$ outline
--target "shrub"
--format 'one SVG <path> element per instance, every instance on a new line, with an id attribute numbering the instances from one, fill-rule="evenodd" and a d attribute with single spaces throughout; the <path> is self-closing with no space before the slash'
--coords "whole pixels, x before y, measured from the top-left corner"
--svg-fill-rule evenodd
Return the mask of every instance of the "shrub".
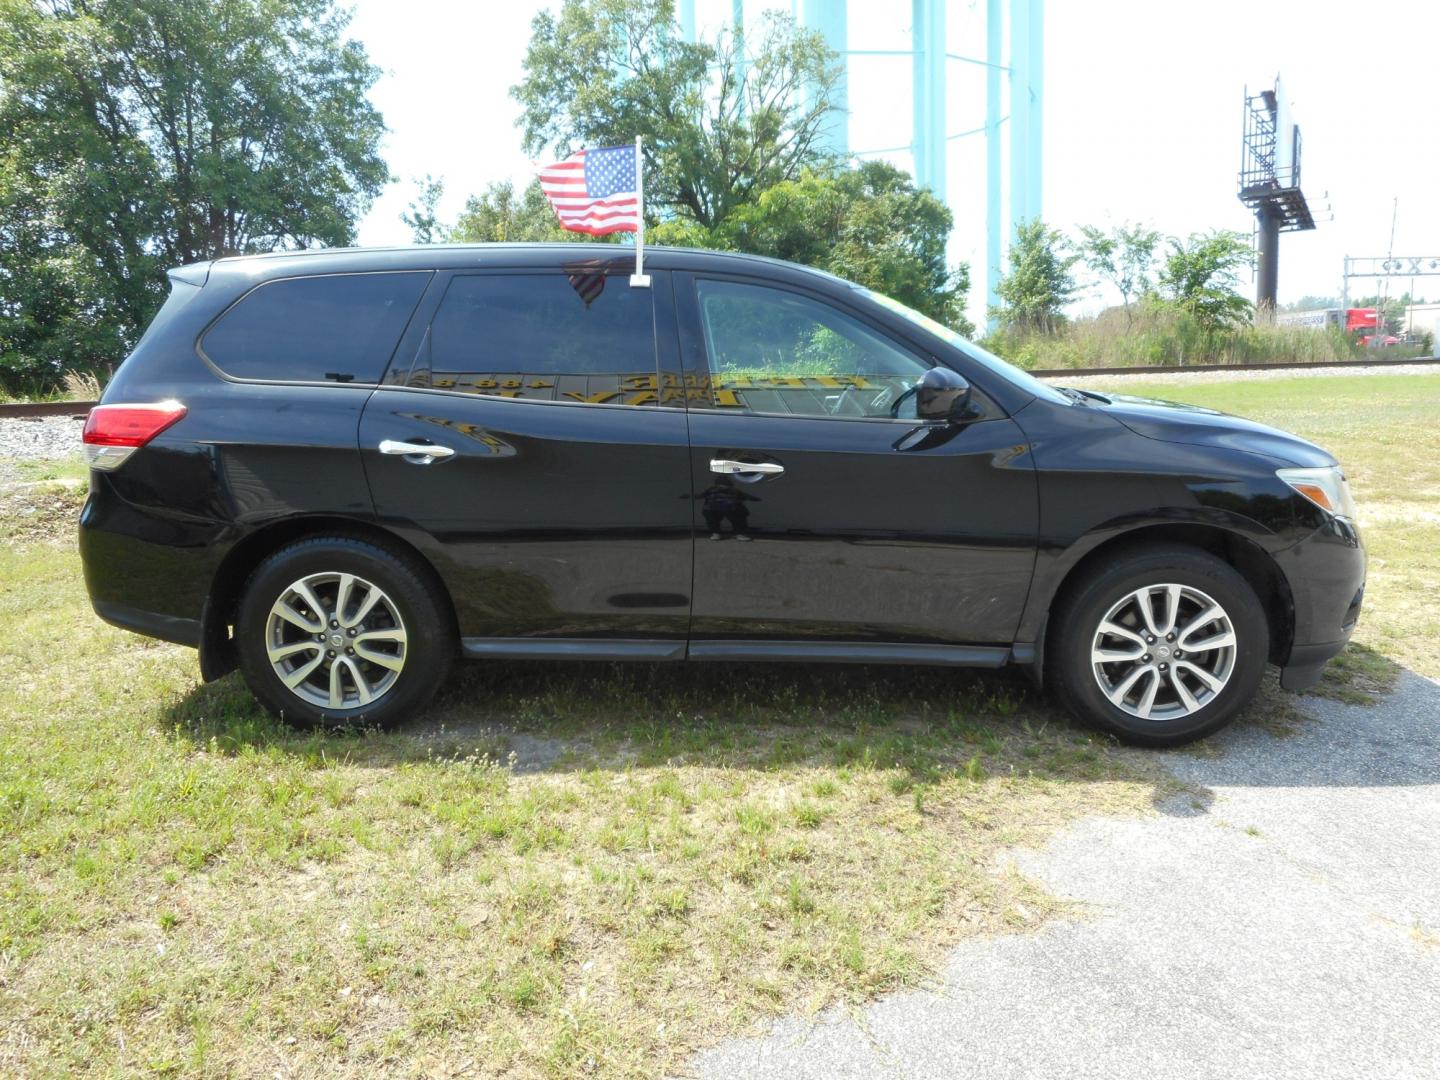
<path id="1" fill-rule="evenodd" d="M 1128 326 L 1124 310 L 1113 307 L 1093 317 L 1074 320 L 1051 334 L 998 330 L 985 338 L 985 347 L 1022 368 L 1082 368 L 1091 367 L 1216 365 L 1262 362 L 1324 362 L 1362 358 L 1365 352 L 1339 327 L 1326 330 L 1244 323 L 1218 327 L 1170 302 L 1152 296 L 1133 308 Z M 1387 350 L 1387 355 L 1409 355 L 1399 350 Z"/>

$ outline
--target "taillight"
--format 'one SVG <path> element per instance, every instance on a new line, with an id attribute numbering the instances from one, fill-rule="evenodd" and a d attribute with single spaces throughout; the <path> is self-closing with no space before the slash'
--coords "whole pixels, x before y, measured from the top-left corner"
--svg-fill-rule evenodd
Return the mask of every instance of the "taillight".
<path id="1" fill-rule="evenodd" d="M 84 451 L 90 467 L 107 471 L 117 468 L 128 456 L 186 415 L 187 408 L 174 400 L 153 404 L 118 404 L 97 406 L 90 411 L 83 432 Z"/>

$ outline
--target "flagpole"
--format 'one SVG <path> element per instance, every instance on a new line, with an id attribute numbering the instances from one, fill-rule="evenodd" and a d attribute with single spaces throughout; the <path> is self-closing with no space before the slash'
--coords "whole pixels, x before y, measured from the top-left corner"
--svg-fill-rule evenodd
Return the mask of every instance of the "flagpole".
<path id="1" fill-rule="evenodd" d="M 638 225 L 636 235 L 636 260 L 635 271 L 629 280 L 632 287 L 651 287 L 651 278 L 644 273 L 644 192 L 642 147 L 641 136 L 637 135 L 635 141 L 635 162 L 638 210 Z"/>

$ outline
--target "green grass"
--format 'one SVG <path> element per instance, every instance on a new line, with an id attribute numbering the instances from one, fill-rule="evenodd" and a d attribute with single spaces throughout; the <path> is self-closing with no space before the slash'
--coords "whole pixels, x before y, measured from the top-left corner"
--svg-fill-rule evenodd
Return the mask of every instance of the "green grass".
<path id="1" fill-rule="evenodd" d="M 909 668 L 470 665 L 448 684 L 426 721 L 392 733 L 303 734 L 280 727 L 256 707 L 236 677 L 199 686 L 192 652 L 108 629 L 90 613 L 68 531 L 80 493 L 46 487 L 0 508 L 0 669 L 0 1076 L 655 1076 L 680 1069 L 692 1049 L 770 1018 L 921 983 L 965 935 L 1026 932 L 1063 906 L 996 860 L 1009 845 L 1039 843 L 1082 814 L 1139 813 L 1176 792 L 1153 755 L 1133 754 L 1069 725 L 1020 678 Z M 1440 379 L 1382 377 L 1153 388 L 1290 427 L 1334 450 L 1352 471 L 1373 561 L 1362 643 L 1328 691 L 1373 700 L 1401 664 L 1436 675 L 1436 625 L 1423 600 L 1434 592 Z M 1271 685 L 1244 721 L 1281 732 L 1304 719 Z M 36 467 L 21 480 L 63 480 L 72 472 Z"/>
<path id="2" fill-rule="evenodd" d="M 51 481 L 76 483 L 82 485 L 88 483 L 88 467 L 80 457 L 66 459 L 28 460 L 15 462 L 14 467 L 21 482 L 32 483 Z"/>

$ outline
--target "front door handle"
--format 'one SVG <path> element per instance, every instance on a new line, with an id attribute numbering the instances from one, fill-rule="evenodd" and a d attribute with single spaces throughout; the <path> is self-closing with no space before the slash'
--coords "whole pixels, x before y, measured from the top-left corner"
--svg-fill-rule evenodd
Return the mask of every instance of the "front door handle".
<path id="1" fill-rule="evenodd" d="M 710 460 L 710 472 L 725 475 L 746 475 L 763 476 L 780 475 L 785 472 L 784 466 L 778 463 L 756 462 L 746 462 L 719 458 Z"/>
<path id="2" fill-rule="evenodd" d="M 455 454 L 454 449 L 444 446 L 386 439 L 378 444 L 379 453 L 386 455 L 402 456 L 412 463 L 419 464 L 429 464 L 437 460 L 447 459 Z"/>

